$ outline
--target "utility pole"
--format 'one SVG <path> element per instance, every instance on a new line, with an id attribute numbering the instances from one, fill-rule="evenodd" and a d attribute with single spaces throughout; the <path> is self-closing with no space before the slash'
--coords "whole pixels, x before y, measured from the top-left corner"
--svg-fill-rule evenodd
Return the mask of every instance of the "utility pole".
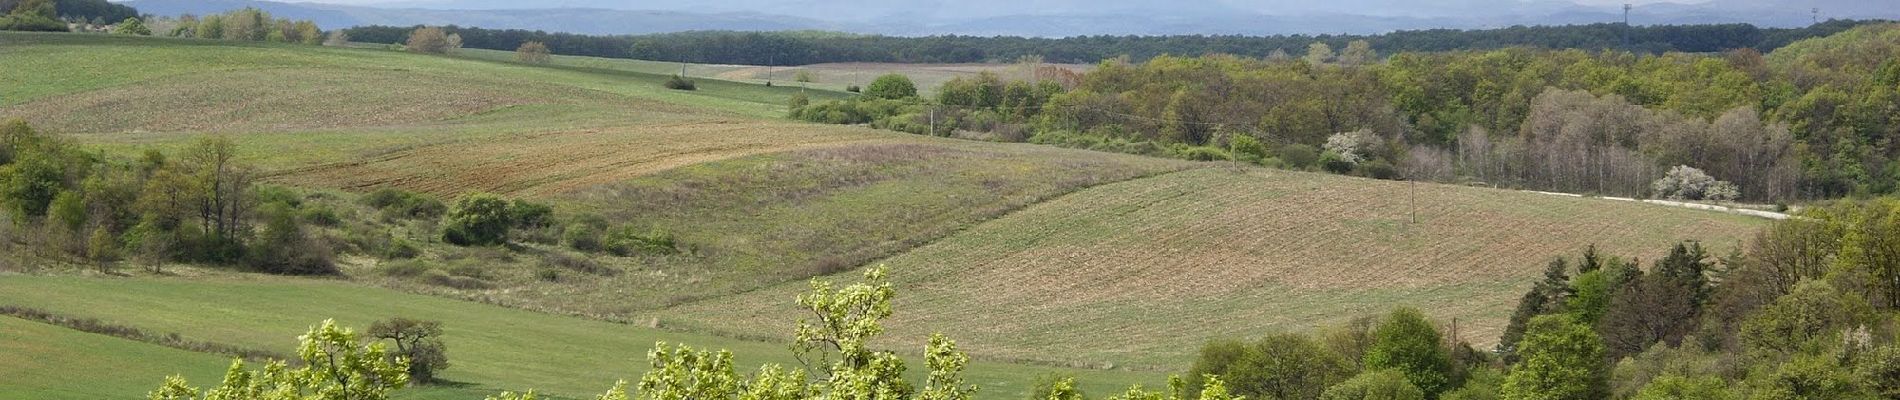
<path id="1" fill-rule="evenodd" d="M 768 61 L 767 70 L 768 68 L 767 81 L 766 86 L 772 86 L 773 82 L 773 77 L 775 62 L 775 54 L 770 54 L 772 55 L 768 55 Z"/>
<path id="2" fill-rule="evenodd" d="M 936 136 L 936 121 L 937 107 L 933 105 L 930 109 L 929 119 L 930 129 L 929 136 Z"/>
<path id="3" fill-rule="evenodd" d="M 1817 7 L 1811 9 L 1811 14 L 1812 24 L 1818 24 L 1818 18 L 1819 8 Z"/>

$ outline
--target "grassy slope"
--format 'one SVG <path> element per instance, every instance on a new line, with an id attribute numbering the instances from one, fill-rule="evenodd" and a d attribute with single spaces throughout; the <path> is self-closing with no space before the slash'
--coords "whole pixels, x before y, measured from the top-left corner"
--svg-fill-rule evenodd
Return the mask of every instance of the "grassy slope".
<path id="1" fill-rule="evenodd" d="M 197 382 L 214 382 L 221 377 L 230 360 L 226 357 L 174 349 L 79 331 L 0 315 L 0 377 L 5 377 L 0 387 L 0 398 L 69 399 L 96 399 L 104 397 L 133 398 L 157 387 L 165 376 L 177 374 Z"/>
<path id="2" fill-rule="evenodd" d="M 461 392 L 532 388 L 562 396 L 577 397 L 603 391 L 618 379 L 636 380 L 645 369 L 645 352 L 657 341 L 731 349 L 746 372 L 761 363 L 796 364 L 783 344 L 737 340 L 551 315 L 365 287 L 345 282 L 266 277 L 214 278 L 136 278 L 104 279 L 79 277 L 7 276 L 0 278 L 0 303 L 28 306 L 78 316 L 92 317 L 188 337 L 291 353 L 297 336 L 321 319 L 334 318 L 347 326 L 364 327 L 372 320 L 396 315 L 442 320 L 452 365 L 443 378 L 471 384 Z M 225 358 L 159 348 L 141 348 L 133 343 L 105 337 L 114 345 L 93 353 L 91 336 L 67 330 L 55 342 L 0 340 L 0 349 L 22 345 L 55 359 L 76 353 L 87 358 L 39 361 L 70 364 L 0 363 L 0 372 L 19 365 L 34 365 L 36 371 L 69 371 L 73 374 L 29 375 L 23 391 L 34 396 L 72 390 L 133 398 L 172 372 L 185 372 L 197 382 L 209 382 L 229 363 Z M 1052 368 L 977 362 L 968 374 L 972 382 L 982 385 L 981 398 L 1019 398 L 1036 376 Z M 1134 383 L 1158 384 L 1159 376 L 1143 373 L 1074 370 L 1091 393 L 1111 393 Z M 113 377 L 108 385 L 83 385 L 87 365 L 107 356 L 122 377 Z M 25 361 L 41 360 L 40 353 L 0 351 L 0 361 L 25 354 Z M 14 319 L 0 319 L 0 339 L 15 334 Z M 915 356 L 921 349 L 904 347 L 902 353 Z M 914 359 L 913 375 L 921 370 L 921 359 Z M 791 325 L 772 329 L 789 335 Z M 45 335 L 40 329 L 19 334 Z M 0 398 L 4 396 L 7 385 L 0 385 Z"/>
<path id="3" fill-rule="evenodd" d="M 893 334 L 912 344 L 934 329 L 959 332 L 976 354 L 998 358 L 1151 368 L 1178 367 L 1188 361 L 1197 345 L 1209 337 L 1244 337 L 1337 324 L 1355 316 L 1380 313 L 1400 304 L 1420 307 L 1440 320 L 1458 319 L 1462 338 L 1480 344 L 1493 341 L 1522 290 L 1551 257 L 1575 253 L 1593 242 L 1608 253 L 1656 258 L 1674 241 L 1698 238 L 1722 253 L 1763 223 L 1749 217 L 1632 203 L 1431 184 L 1417 185 L 1420 224 L 1409 224 L 1406 184 L 1321 174 L 1250 170 L 1245 177 L 1225 169 L 1202 169 L 1096 187 L 1032 207 L 887 260 L 901 291 Z M 700 321 L 702 328 L 745 331 L 785 323 L 786 308 L 772 300 L 790 297 L 801 285 L 787 284 L 771 289 L 679 307 L 663 313 L 669 319 Z"/>

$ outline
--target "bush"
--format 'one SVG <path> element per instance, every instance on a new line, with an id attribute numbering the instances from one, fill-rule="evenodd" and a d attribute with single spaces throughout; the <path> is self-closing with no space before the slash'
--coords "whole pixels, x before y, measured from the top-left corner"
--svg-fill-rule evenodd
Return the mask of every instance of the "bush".
<path id="1" fill-rule="evenodd" d="M 1293 144 L 1282 147 L 1278 153 L 1278 158 L 1288 166 L 1294 169 L 1306 169 L 1315 165 L 1319 161 L 1320 155 L 1319 150 L 1313 146 L 1302 144 Z"/>
<path id="2" fill-rule="evenodd" d="M 1324 400 L 1422 400 L 1426 398 L 1424 391 L 1407 381 L 1406 376 L 1396 371 L 1387 369 L 1364 372 L 1346 381 L 1327 389 L 1320 398 Z"/>
<path id="3" fill-rule="evenodd" d="M 549 49 L 544 43 L 535 41 L 528 41 L 523 43 L 516 49 L 516 59 L 520 62 L 536 64 L 548 64 L 551 60 L 551 54 Z"/>
<path id="4" fill-rule="evenodd" d="M 663 84 L 664 88 L 675 90 L 692 91 L 696 90 L 696 84 L 694 81 L 679 75 L 673 75 L 666 80 Z"/>
<path id="5" fill-rule="evenodd" d="M 392 277 L 413 277 L 418 276 L 433 270 L 433 266 L 427 263 L 411 260 L 405 260 L 401 261 L 384 262 L 377 265 L 374 270 L 377 274 Z"/>
<path id="6" fill-rule="evenodd" d="M 587 252 L 593 252 L 602 250 L 601 234 L 598 229 L 589 224 L 577 222 L 569 225 L 563 232 L 563 242 L 568 246 L 576 250 Z"/>
<path id="7" fill-rule="evenodd" d="M 321 243 L 307 237 L 293 209 L 282 203 L 272 203 L 265 206 L 264 211 L 265 226 L 258 239 L 253 242 L 245 253 L 250 265 L 263 272 L 290 275 L 328 275 L 337 273 L 330 249 Z"/>
<path id="8" fill-rule="evenodd" d="M 1354 162 L 1342 158 L 1339 154 L 1332 151 L 1326 151 L 1319 156 L 1317 161 L 1318 165 L 1325 171 L 1337 174 L 1346 174 L 1352 172 L 1356 165 Z"/>
<path id="9" fill-rule="evenodd" d="M 857 85 L 849 85 L 844 89 L 848 92 L 854 93 L 858 93 L 862 92 L 862 88 Z"/>
<path id="10" fill-rule="evenodd" d="M 407 40 L 405 48 L 411 52 L 431 54 L 447 54 L 452 48 L 447 33 L 440 28 L 432 27 L 422 27 L 412 32 Z"/>
<path id="11" fill-rule="evenodd" d="M 886 74 L 875 79 L 863 92 L 867 96 L 875 98 L 894 100 L 917 97 L 917 90 L 915 84 L 906 76 L 899 74 Z"/>
<path id="12" fill-rule="evenodd" d="M 621 256 L 630 256 L 644 254 L 653 255 L 670 254 L 677 251 L 677 245 L 671 235 L 663 232 L 654 232 L 643 235 L 631 227 L 623 227 L 607 235 L 604 241 L 604 246 L 610 253 Z"/>
<path id="13" fill-rule="evenodd" d="M 393 188 L 383 188 L 370 193 L 362 198 L 363 204 L 382 210 L 386 216 L 393 218 L 431 219 L 439 217 L 445 213 L 447 208 L 442 202 L 426 195 L 416 193 Z"/>
<path id="14" fill-rule="evenodd" d="M 456 207 L 449 214 L 447 224 L 444 228 L 444 240 L 452 244 L 464 246 L 483 246 L 500 244 L 507 241 L 509 229 L 513 224 L 511 211 L 509 202 L 493 194 L 477 193 L 465 197 L 458 201 Z"/>
<path id="15" fill-rule="evenodd" d="M 1740 197 L 1740 190 L 1735 184 L 1725 181 L 1718 181 L 1701 170 L 1684 165 L 1671 168 L 1663 177 L 1653 182 L 1651 187 L 1656 197 L 1673 200 L 1705 200 L 1730 201 Z"/>
<path id="16" fill-rule="evenodd" d="M 340 225 L 342 221 L 335 209 L 327 205 L 319 205 L 311 207 L 305 208 L 302 212 L 301 218 L 304 222 L 318 226 L 329 227 L 334 227 Z"/>
<path id="17" fill-rule="evenodd" d="M 509 208 L 510 216 L 515 227 L 526 229 L 537 229 L 546 227 L 553 223 L 553 211 L 551 206 L 544 204 L 530 202 L 523 200 L 515 199 Z"/>
<path id="18" fill-rule="evenodd" d="M 140 19 L 135 17 L 128 18 L 116 25 L 113 29 L 113 34 L 148 36 L 152 35 L 151 30 L 145 26 Z"/>
<path id="19" fill-rule="evenodd" d="M 1389 180 L 1399 179 L 1400 175 L 1395 167 L 1389 162 L 1383 159 L 1374 159 L 1358 164 L 1357 171 L 1360 176 L 1378 179 Z"/>

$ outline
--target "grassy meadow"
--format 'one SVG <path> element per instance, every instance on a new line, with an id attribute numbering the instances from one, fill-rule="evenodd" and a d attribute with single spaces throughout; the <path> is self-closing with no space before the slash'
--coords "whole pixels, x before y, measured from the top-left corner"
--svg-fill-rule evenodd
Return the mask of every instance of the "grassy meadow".
<path id="1" fill-rule="evenodd" d="M 637 380 L 646 369 L 645 353 L 658 341 L 732 350 L 742 371 L 752 372 L 763 362 L 797 367 L 786 342 L 750 341 L 540 313 L 368 287 L 343 281 L 217 274 L 213 276 L 104 279 L 66 276 L 0 276 L 0 303 L 28 307 L 69 315 L 103 319 L 159 332 L 174 332 L 189 338 L 287 353 L 293 352 L 297 336 L 322 319 L 333 318 L 345 326 L 364 327 L 376 319 L 405 316 L 443 321 L 452 366 L 442 376 L 465 394 L 530 389 L 573 399 L 598 394 L 620 379 Z M 0 335 L 38 336 L 55 333 L 46 340 L 0 342 L 0 346 L 31 346 L 32 353 L 0 352 L 0 361 L 10 357 L 61 360 L 80 370 L 103 357 L 126 365 L 112 367 L 111 385 L 88 385 L 78 376 L 39 372 L 23 375 L 32 385 L 24 392 L 64 398 L 136 397 L 156 386 L 169 373 L 183 373 L 201 384 L 213 382 L 230 362 L 224 357 L 182 351 L 78 332 L 17 319 L 0 319 Z M 1152 372 L 1097 371 L 979 362 L 968 372 L 972 383 L 981 385 L 980 399 L 1020 398 L 1037 375 L 1057 371 L 1076 374 L 1085 390 L 1107 394 L 1133 383 L 1161 384 L 1164 377 Z M 921 365 L 921 347 L 899 349 L 912 362 Z M 771 329 L 789 341 L 792 324 Z M 103 342 L 114 347 L 83 346 Z"/>

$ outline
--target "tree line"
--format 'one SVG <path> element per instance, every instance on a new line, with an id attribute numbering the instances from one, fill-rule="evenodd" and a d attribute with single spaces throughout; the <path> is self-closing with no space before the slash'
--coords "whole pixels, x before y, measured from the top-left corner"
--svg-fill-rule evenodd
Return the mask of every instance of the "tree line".
<path id="1" fill-rule="evenodd" d="M 1088 36 L 1049 38 L 956 36 L 900 37 L 807 31 L 765 32 L 701 31 L 644 35 L 602 36 L 523 30 L 449 26 L 444 28 L 466 38 L 468 47 L 508 51 L 527 41 L 544 42 L 555 54 L 699 63 L 759 65 L 800 65 L 840 62 L 944 63 L 1009 62 L 1029 55 L 1060 63 L 1091 63 L 1122 56 L 1139 62 L 1163 55 L 1229 54 L 1263 58 L 1277 51 L 1298 53 L 1315 41 L 1340 49 L 1357 40 L 1388 53 L 1491 49 L 1513 47 L 1617 49 L 1649 54 L 1669 52 L 1717 52 L 1745 47 L 1767 52 L 1798 40 L 1832 34 L 1874 21 L 1832 20 L 1801 28 L 1761 28 L 1746 24 L 1624 26 L 1620 24 L 1528 26 L 1478 30 L 1441 29 L 1404 31 L 1375 35 L 1288 35 L 1264 36 L 1213 35 L 1133 36 Z M 347 29 L 348 35 L 360 42 L 397 44 L 418 27 L 366 26 Z"/>
<path id="2" fill-rule="evenodd" d="M 908 92 L 875 94 L 823 104 L 796 103 L 791 117 L 819 123 L 860 123 L 907 132 L 1036 143 L 1203 160 L 1234 160 L 1279 167 L 1321 170 L 1388 179 L 1415 179 L 1622 196 L 1771 202 L 1892 193 L 1900 179 L 1900 149 L 1891 139 L 1900 135 L 1900 53 L 1900 24 L 1866 25 L 1831 36 L 1797 41 L 1766 55 L 1749 48 L 1706 54 L 1516 48 L 1380 56 L 1370 42 L 1351 42 L 1338 51 L 1323 42 L 1310 43 L 1300 56 L 1279 51 L 1261 59 L 1222 54 L 1196 57 L 1161 56 L 1138 64 L 1125 58 L 1106 61 L 1086 74 L 1046 74 L 1031 60 L 1035 81 L 1007 82 L 989 73 L 946 82 L 930 100 Z"/>

